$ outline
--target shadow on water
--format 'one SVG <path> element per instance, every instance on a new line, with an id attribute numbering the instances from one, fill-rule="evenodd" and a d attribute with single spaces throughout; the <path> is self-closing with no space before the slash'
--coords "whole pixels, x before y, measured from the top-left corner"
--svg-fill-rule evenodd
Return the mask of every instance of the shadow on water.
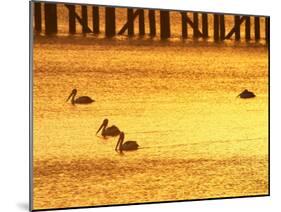
<path id="1" fill-rule="evenodd" d="M 21 203 L 17 203 L 17 207 L 22 210 L 27 211 L 29 211 L 29 204 L 25 202 L 19 202 Z"/>
<path id="2" fill-rule="evenodd" d="M 261 41 L 259 42 L 246 42 L 242 41 L 236 42 L 232 40 L 227 40 L 223 42 L 215 42 L 211 39 L 203 39 L 195 40 L 192 38 L 187 39 L 175 38 L 171 38 L 166 40 L 162 40 L 158 38 L 151 38 L 150 36 L 146 36 L 141 38 L 137 37 L 129 38 L 122 36 L 121 37 L 107 38 L 102 36 L 88 35 L 87 36 L 78 34 L 74 35 L 64 34 L 47 36 L 38 33 L 35 37 L 35 43 L 46 44 L 56 44 L 56 43 L 74 46 L 77 45 L 88 45 L 117 46 L 123 45 L 132 46 L 145 46 L 149 47 L 153 46 L 164 47 L 174 47 L 178 46 L 185 47 L 193 47 L 197 48 L 201 46 L 202 47 L 213 47 L 211 46 L 220 47 L 230 47 L 228 46 L 240 48 L 251 47 L 267 47 L 266 43 Z"/>

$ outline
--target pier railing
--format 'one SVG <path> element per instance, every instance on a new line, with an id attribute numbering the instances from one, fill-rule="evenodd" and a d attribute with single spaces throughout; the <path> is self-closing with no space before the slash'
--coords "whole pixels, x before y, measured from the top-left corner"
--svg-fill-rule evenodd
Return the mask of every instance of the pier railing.
<path id="1" fill-rule="evenodd" d="M 267 42 L 269 38 L 269 17 L 241 15 L 233 15 L 233 27 L 228 31 L 226 31 L 225 22 L 225 14 L 196 12 L 188 12 L 178 11 L 181 16 L 181 36 L 184 40 L 189 37 L 188 32 L 188 27 L 192 27 L 192 38 L 201 38 L 206 39 L 212 37 L 214 41 L 221 41 L 234 38 L 238 41 L 241 39 L 241 26 L 244 25 L 245 32 L 244 34 L 246 42 L 252 39 L 259 40 L 263 37 Z M 160 12 L 160 39 L 167 39 L 171 37 L 170 10 L 141 9 L 127 8 L 127 20 L 121 29 L 117 31 L 116 24 L 116 12 L 114 7 L 105 7 L 105 14 L 104 18 L 105 28 L 105 37 L 113 37 L 127 33 L 128 36 L 132 36 L 136 35 L 134 26 L 137 18 L 138 20 L 138 35 L 143 36 L 147 34 L 152 37 L 156 36 L 156 12 Z M 82 33 L 91 33 L 98 34 L 101 32 L 100 27 L 100 7 L 98 6 L 75 5 L 71 4 L 63 4 L 68 10 L 68 30 L 70 34 L 76 34 L 76 23 L 80 24 L 82 27 Z M 42 3 L 38 2 L 34 4 L 34 28 L 36 32 L 42 32 L 42 8 L 44 11 L 45 33 L 46 35 L 55 34 L 58 32 L 58 28 L 57 5 L 53 3 Z M 87 7 L 91 7 L 92 15 L 92 26 L 89 26 L 88 10 Z M 265 20 L 263 32 L 265 36 L 261 36 L 261 19 Z M 145 32 L 145 24 L 149 23 L 149 32 Z M 81 16 L 76 11 L 76 7 L 81 7 Z M 147 22 L 146 23 L 144 10 L 148 10 Z M 213 23 L 210 24 L 209 15 L 213 15 Z M 213 33 L 210 34 L 209 29 L 213 26 Z M 250 33 L 253 25 L 254 32 Z M 187 15 L 191 13 L 191 17 Z"/>

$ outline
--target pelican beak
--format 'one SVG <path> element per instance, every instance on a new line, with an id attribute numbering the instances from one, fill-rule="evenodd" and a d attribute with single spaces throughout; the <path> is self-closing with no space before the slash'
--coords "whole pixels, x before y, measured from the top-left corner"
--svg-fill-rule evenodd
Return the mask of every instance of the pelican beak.
<path id="1" fill-rule="evenodd" d="M 99 131 L 104 127 L 104 123 L 103 122 L 97 131 L 96 133 L 97 135 Z"/>
<path id="2" fill-rule="evenodd" d="M 71 93 L 67 99 L 66 102 L 72 97 L 73 93 L 72 91 Z"/>

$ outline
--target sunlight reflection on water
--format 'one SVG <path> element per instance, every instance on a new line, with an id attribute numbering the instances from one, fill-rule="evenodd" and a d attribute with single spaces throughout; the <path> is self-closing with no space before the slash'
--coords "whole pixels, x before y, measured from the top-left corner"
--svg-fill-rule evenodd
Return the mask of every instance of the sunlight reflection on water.
<path id="1" fill-rule="evenodd" d="M 156 201 L 264 194 L 268 191 L 267 179 L 268 107 L 268 85 L 267 48 L 261 45 L 254 45 L 246 48 L 244 44 L 230 47 L 226 44 L 191 45 L 186 46 L 179 42 L 158 42 L 147 45 L 145 41 L 108 40 L 70 37 L 56 37 L 52 38 L 36 37 L 34 51 L 34 208 L 66 207 Z M 122 156 L 113 151 L 118 138 L 103 139 L 94 134 L 104 118 L 109 118 L 109 124 L 116 125 L 125 132 L 125 140 L 137 140 L 141 148 L 137 151 L 126 153 Z M 78 95 L 88 95 L 97 101 L 91 105 L 73 105 L 64 101 L 74 87 L 78 89 Z M 246 88 L 257 93 L 257 98 L 245 100 L 236 98 L 237 94 Z"/>

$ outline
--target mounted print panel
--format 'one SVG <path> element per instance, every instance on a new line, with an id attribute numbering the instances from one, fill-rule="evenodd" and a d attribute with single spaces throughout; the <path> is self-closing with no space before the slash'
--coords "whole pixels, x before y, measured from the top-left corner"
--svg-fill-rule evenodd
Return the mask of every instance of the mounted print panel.
<path id="1" fill-rule="evenodd" d="M 138 8 L 48 2 L 31 2 L 31 89 L 32 93 L 31 108 L 31 128 L 32 132 L 31 149 L 31 210 L 56 209 L 147 203 L 269 195 L 269 17 L 261 16 Z"/>

